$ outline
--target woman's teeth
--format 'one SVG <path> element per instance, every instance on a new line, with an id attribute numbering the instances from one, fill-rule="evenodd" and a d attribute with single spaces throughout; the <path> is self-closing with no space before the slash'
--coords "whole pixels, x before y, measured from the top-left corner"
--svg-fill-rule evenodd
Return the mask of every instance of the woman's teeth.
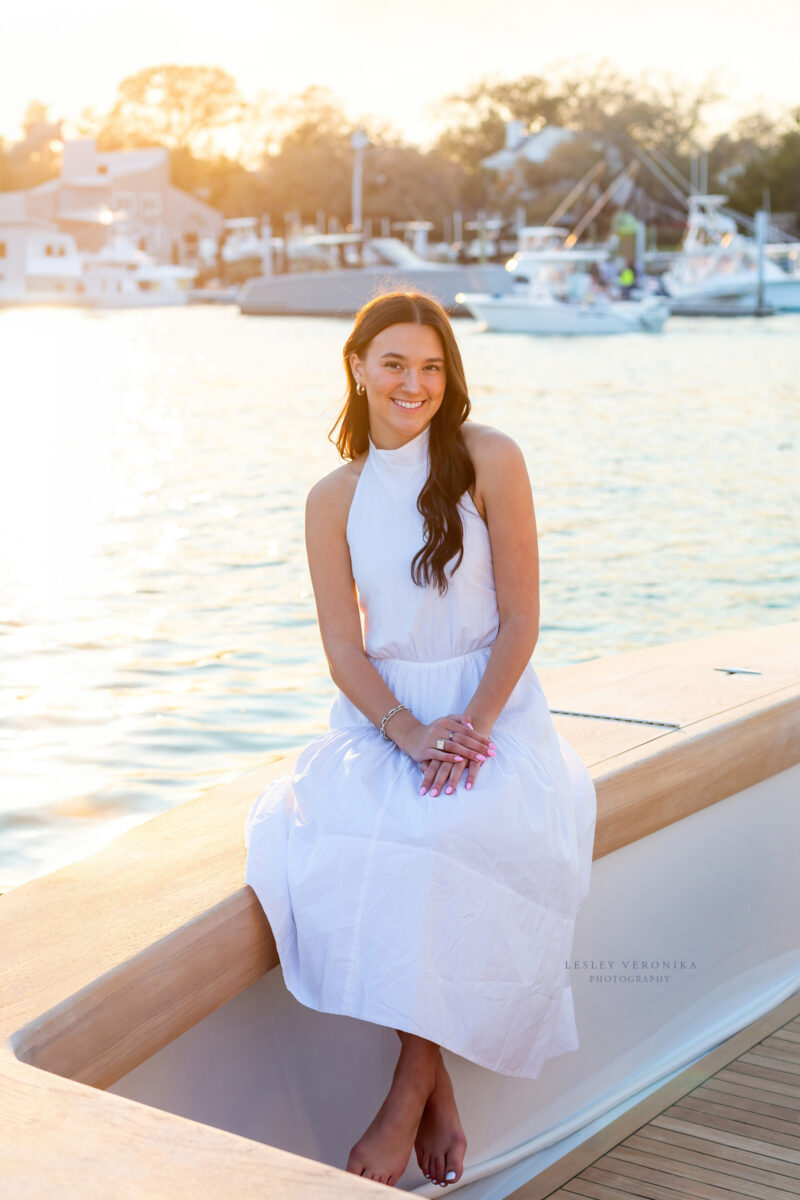
<path id="1" fill-rule="evenodd" d="M 403 408 L 411 409 L 415 409 L 421 406 L 423 402 L 404 402 L 394 398 L 392 398 L 393 402 L 397 405 Z"/>

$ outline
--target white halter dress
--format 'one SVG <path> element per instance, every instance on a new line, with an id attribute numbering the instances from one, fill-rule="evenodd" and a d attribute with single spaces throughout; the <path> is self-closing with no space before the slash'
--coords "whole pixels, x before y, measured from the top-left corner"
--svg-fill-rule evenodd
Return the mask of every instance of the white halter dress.
<path id="1" fill-rule="evenodd" d="M 511 1076 L 536 1078 L 545 1060 L 578 1048 L 568 968 L 577 909 L 588 892 L 596 812 L 596 793 L 586 765 L 555 729 L 536 672 L 529 662 L 490 733 L 498 751 L 480 767 L 472 791 L 461 781 L 452 794 L 420 795 L 421 767 L 388 740 L 338 688 L 330 713 L 330 729 L 299 751 L 293 771 L 271 782 L 253 804 L 245 824 L 246 876 L 271 923 L 287 989 L 305 1006 L 418 1034 L 486 1068 Z M 443 597 L 435 585 L 419 588 L 410 577 L 411 559 L 424 543 L 423 521 L 415 502 L 428 476 L 428 427 L 398 450 L 379 450 L 371 442 L 350 509 L 346 530 L 368 657 L 394 694 L 422 722 L 465 710 L 484 672 L 499 625 L 489 533 L 467 491 L 460 502 L 465 554 Z"/>

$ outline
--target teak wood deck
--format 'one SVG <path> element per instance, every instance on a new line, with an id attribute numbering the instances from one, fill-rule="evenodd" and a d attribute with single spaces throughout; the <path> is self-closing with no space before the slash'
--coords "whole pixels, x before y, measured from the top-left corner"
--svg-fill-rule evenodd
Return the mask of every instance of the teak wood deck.
<path id="1" fill-rule="evenodd" d="M 721 1044 L 507 1198 L 513 1200 L 576 1200 L 580 1197 L 607 1200 L 798 1200 L 800 1189 L 800 991 Z"/>
<path id="2" fill-rule="evenodd" d="M 191 1196 L 193 1200 L 252 1200 L 253 1196 L 291 1199 L 386 1194 L 384 1186 L 320 1163 L 102 1091 L 278 965 L 274 939 L 255 895 L 244 883 L 243 825 L 247 811 L 269 779 L 292 768 L 292 755 L 207 792 L 120 835 L 101 851 L 0 897 L 0 1196 L 30 1200 Z M 557 726 L 590 768 L 598 796 L 595 859 L 800 762 L 800 621 L 642 649 L 553 671 L 538 671 Z M 760 1080 L 756 1090 L 775 1096 L 763 1072 L 778 1069 L 751 1062 L 745 1075 Z M 796 1164 L 795 1149 L 783 1145 L 783 1163 Z M 751 668 L 752 674 L 728 673 L 726 668 Z M 549 1185 L 567 1191 L 563 1176 Z M 695 1106 L 691 1120 L 704 1125 Z"/>

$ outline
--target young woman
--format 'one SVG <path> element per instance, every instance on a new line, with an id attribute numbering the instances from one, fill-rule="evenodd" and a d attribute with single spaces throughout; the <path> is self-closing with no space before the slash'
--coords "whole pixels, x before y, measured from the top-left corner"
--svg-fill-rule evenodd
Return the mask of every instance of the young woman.
<path id="1" fill-rule="evenodd" d="M 531 487 L 522 454 L 512 437 L 467 419 L 471 410 L 461 358 L 448 317 L 438 303 L 423 294 L 397 292 L 381 296 L 363 307 L 343 351 L 348 387 L 336 444 L 344 463 L 310 489 L 306 512 L 307 551 L 323 645 L 336 691 L 328 730 L 299 752 L 294 772 L 272 782 L 253 804 L 245 829 L 247 876 L 271 924 L 288 990 L 304 1005 L 396 1028 L 402 1045 L 390 1090 L 375 1118 L 350 1151 L 347 1170 L 393 1186 L 404 1172 L 413 1148 L 424 1176 L 443 1185 L 461 1178 L 466 1141 L 440 1046 L 503 1074 L 536 1079 L 545 1060 L 578 1047 L 568 968 L 576 911 L 588 891 L 596 811 L 595 789 L 584 763 L 555 729 L 531 660 L 539 629 L 538 546 Z"/>

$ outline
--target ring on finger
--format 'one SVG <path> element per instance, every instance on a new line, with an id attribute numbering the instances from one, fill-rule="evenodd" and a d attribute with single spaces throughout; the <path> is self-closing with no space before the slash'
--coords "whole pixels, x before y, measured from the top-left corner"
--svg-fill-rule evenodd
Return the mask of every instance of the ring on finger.
<path id="1" fill-rule="evenodd" d="M 445 748 L 446 739 L 441 738 L 436 741 L 436 748 L 442 752 Z"/>

